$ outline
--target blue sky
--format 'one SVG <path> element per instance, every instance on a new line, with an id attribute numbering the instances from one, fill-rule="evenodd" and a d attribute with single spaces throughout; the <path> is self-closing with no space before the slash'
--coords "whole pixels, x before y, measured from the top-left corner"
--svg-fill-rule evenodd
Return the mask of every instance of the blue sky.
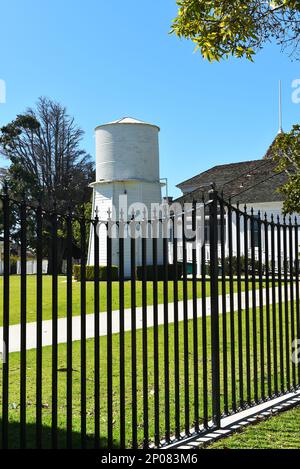
<path id="1" fill-rule="evenodd" d="M 300 77 L 300 65 L 281 53 L 278 47 L 270 45 L 257 56 L 254 64 L 244 61 L 232 60 L 218 64 L 210 64 L 204 61 L 199 54 L 194 54 L 192 44 L 169 35 L 170 24 L 177 11 L 175 0 L 25 0 L 2 0 L 1 5 L 1 18 L 0 39 L 1 46 L 0 79 L 5 80 L 7 88 L 6 104 L 0 104 L 0 126 L 12 120 L 15 116 L 34 104 L 39 96 L 48 96 L 64 104 L 85 132 L 84 147 L 94 156 L 94 127 L 99 124 L 126 116 L 131 116 L 160 125 L 161 177 L 168 177 L 171 195 L 179 195 L 174 185 L 217 164 L 261 158 L 278 131 L 278 79 L 283 81 L 284 129 L 289 129 L 293 123 L 299 122 L 300 105 L 292 103 L 292 81 Z"/>

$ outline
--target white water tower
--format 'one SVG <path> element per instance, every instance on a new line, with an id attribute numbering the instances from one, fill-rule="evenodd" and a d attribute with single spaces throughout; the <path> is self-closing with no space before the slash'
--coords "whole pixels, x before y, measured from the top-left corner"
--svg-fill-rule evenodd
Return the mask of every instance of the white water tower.
<path id="1" fill-rule="evenodd" d="M 151 204 L 161 204 L 162 200 L 159 166 L 159 127 L 134 119 L 127 117 L 120 120 L 99 126 L 95 129 L 96 141 L 96 182 L 92 184 L 93 190 L 93 213 L 98 212 L 99 219 L 104 221 L 108 219 L 108 211 L 114 211 L 118 220 L 120 213 L 120 200 L 127 198 L 127 212 L 124 217 L 130 221 L 130 205 L 142 203 L 148 208 L 149 218 L 151 218 Z M 107 258 L 106 243 L 106 231 L 101 229 L 99 235 L 99 243 L 100 265 L 106 265 Z M 130 277 L 130 240 L 125 240 L 125 276 Z M 117 239 L 112 242 L 112 259 L 113 265 L 119 265 L 119 244 Z M 91 229 L 88 259 L 88 265 L 94 265 L 94 233 Z M 141 243 L 139 239 L 136 244 L 136 264 L 141 266 Z M 147 263 L 152 265 L 152 244 L 151 239 L 147 244 Z M 162 243 L 158 242 L 158 263 L 162 264 Z"/>

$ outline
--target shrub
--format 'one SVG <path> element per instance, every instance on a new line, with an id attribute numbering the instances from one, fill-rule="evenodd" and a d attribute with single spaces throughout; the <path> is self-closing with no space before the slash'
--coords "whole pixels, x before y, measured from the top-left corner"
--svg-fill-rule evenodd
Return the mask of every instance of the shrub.
<path id="1" fill-rule="evenodd" d="M 224 260 L 224 264 L 223 266 L 220 258 L 219 261 L 219 267 L 218 271 L 219 275 L 222 275 L 222 271 L 224 267 L 225 276 L 226 275 L 230 275 L 230 259 L 231 258 L 227 257 Z M 232 256 L 232 275 L 236 276 L 238 272 L 238 260 L 236 256 Z M 242 255 L 240 258 L 240 271 L 241 275 L 245 275 L 245 256 Z M 252 272 L 252 260 L 250 257 L 248 260 L 248 273 L 251 274 Z M 254 266 L 254 271 L 256 274 L 259 270 L 259 261 L 255 259 Z M 206 274 L 210 276 L 210 263 L 209 260 L 206 264 Z M 262 271 L 264 274 L 265 270 L 265 266 L 263 263 L 262 267 Z"/>
<path id="2" fill-rule="evenodd" d="M 86 281 L 94 281 L 94 266 L 86 266 Z M 99 280 L 102 281 L 107 281 L 107 266 L 99 266 Z M 78 281 L 81 281 L 81 266 L 79 265 L 74 265 L 73 270 L 74 279 Z M 116 266 L 112 266 L 111 273 L 111 277 L 112 281 L 117 281 L 119 276 L 118 275 L 118 267 Z"/>
<path id="3" fill-rule="evenodd" d="M 154 266 L 149 264 L 146 268 L 147 272 L 147 280 L 149 281 L 153 281 L 154 279 Z M 169 264 L 168 267 L 168 280 L 171 281 L 171 280 L 175 280 L 175 268 L 173 264 Z M 160 281 L 164 280 L 164 266 L 162 265 L 158 265 L 157 268 L 157 280 Z M 178 271 L 177 279 L 181 278 L 183 274 L 183 266 L 180 262 L 177 265 L 177 273 Z M 143 267 L 138 265 L 137 270 L 137 278 L 138 280 L 142 280 L 143 276 Z"/>
<path id="4" fill-rule="evenodd" d="M 254 261 L 254 266 L 252 264 L 252 260 L 250 257 L 248 260 L 248 272 L 251 274 L 253 266 L 255 272 L 259 272 L 259 261 L 257 260 Z M 232 265 L 233 275 L 237 275 L 238 271 L 238 260 L 236 256 L 232 256 Z M 245 274 L 245 256 L 241 255 L 243 256 L 240 256 L 240 270 L 241 274 Z M 228 256 L 225 260 L 225 271 L 226 275 L 230 275 L 230 261 Z M 262 264 L 262 271 L 264 272 L 265 268 L 264 264 L 263 266 Z"/>

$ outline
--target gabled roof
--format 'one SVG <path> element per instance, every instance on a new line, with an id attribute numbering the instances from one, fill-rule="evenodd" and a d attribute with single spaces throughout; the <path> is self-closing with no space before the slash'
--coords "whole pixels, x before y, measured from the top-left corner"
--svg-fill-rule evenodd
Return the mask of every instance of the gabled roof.
<path id="1" fill-rule="evenodd" d="M 202 174 L 202 178 L 198 177 L 197 189 L 182 196 L 177 201 L 183 203 L 202 199 L 204 193 L 207 200 L 211 182 L 215 184 L 216 188 L 220 193 L 223 192 L 225 199 L 231 198 L 234 202 L 239 202 L 243 204 L 267 202 L 281 202 L 284 200 L 283 196 L 277 189 L 287 181 L 287 177 L 285 173 L 277 173 L 275 170 L 275 165 L 273 161 L 267 161 L 255 160 L 257 161 L 246 162 L 222 166 L 218 166 Z"/>
<path id="2" fill-rule="evenodd" d="M 276 137 L 272 143 L 269 147 L 264 157 L 262 158 L 265 159 L 272 159 L 274 154 L 274 149 L 276 142 L 277 139 L 280 134 L 280 132 Z"/>
<path id="3" fill-rule="evenodd" d="M 104 126 L 120 124 L 124 124 L 143 125 L 147 125 L 158 128 L 160 131 L 160 128 L 156 125 L 148 123 L 144 121 L 140 120 L 130 117 L 122 117 L 124 118 L 107 123 L 97 126 L 96 129 L 100 128 Z"/>
<path id="4" fill-rule="evenodd" d="M 203 193 L 207 194 L 212 183 L 214 184 L 219 192 L 223 192 L 225 198 L 231 198 L 242 203 L 251 203 L 283 201 L 283 196 L 277 189 L 287 181 L 287 177 L 285 173 L 277 173 L 276 168 L 276 164 L 273 160 L 273 149 L 277 136 L 270 146 L 262 160 L 257 160 L 247 161 L 216 166 L 176 186 L 186 193 L 177 200 L 182 203 L 203 198 Z"/>
<path id="5" fill-rule="evenodd" d="M 256 168 L 261 166 L 263 162 L 260 160 L 255 160 L 251 161 L 248 161 L 215 166 L 212 168 L 204 172 L 199 174 L 194 177 L 176 186 L 183 191 L 188 188 L 192 186 L 200 187 L 209 187 L 211 183 L 214 183 L 221 187 L 230 180 L 237 177 L 245 175 L 246 176 L 250 171 L 254 171 Z"/>

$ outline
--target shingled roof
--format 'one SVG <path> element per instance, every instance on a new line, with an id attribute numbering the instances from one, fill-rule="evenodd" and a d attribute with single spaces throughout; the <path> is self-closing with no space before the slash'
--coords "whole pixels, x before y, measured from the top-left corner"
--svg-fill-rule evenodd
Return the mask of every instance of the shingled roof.
<path id="1" fill-rule="evenodd" d="M 272 152 L 273 142 L 262 160 L 247 161 L 216 166 L 176 186 L 181 189 L 185 194 L 176 201 L 183 203 L 201 199 L 204 192 L 206 199 L 211 184 L 213 183 L 219 192 L 223 192 L 225 198 L 230 198 L 234 201 L 242 203 L 253 203 L 283 201 L 283 196 L 277 189 L 286 182 L 287 178 L 286 173 L 276 173 L 276 165 L 272 159 Z M 191 192 L 191 188 L 197 188 Z"/>

